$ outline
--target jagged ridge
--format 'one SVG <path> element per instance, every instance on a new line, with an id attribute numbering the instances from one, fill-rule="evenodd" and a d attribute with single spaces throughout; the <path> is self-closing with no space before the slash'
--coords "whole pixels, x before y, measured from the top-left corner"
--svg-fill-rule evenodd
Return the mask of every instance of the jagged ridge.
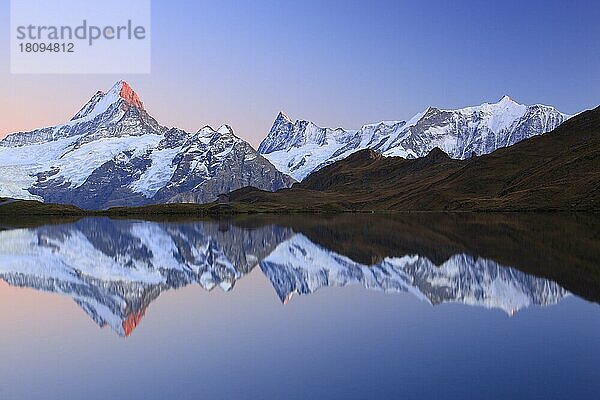
<path id="1" fill-rule="evenodd" d="M 505 95 L 499 102 L 455 110 L 446 110 L 430 107 L 407 121 L 388 121 L 365 125 L 359 131 L 318 127 L 312 122 L 300 120 L 293 122 L 284 112 L 278 115 L 268 135 L 259 147 L 259 152 L 272 162 L 278 169 L 300 181 L 310 174 L 358 150 L 368 148 L 375 150 L 386 156 L 400 156 L 406 158 L 416 158 L 425 156 L 436 146 L 453 158 L 462 159 L 489 153 L 499 148 L 509 146 L 525 139 L 551 131 L 570 117 L 549 106 L 539 105 L 528 106 L 517 103 Z"/>

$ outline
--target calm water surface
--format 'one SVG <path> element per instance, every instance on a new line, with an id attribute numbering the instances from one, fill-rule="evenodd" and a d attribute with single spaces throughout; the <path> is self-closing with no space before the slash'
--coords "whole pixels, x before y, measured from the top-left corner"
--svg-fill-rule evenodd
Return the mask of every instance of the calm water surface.
<path id="1" fill-rule="evenodd" d="M 554 399 L 597 398 L 600 394 L 600 238 L 598 216 L 533 215 L 417 215 L 390 217 L 366 216 L 259 218 L 213 221 L 148 221 L 99 218 L 74 221 L 0 221 L 0 399 L 147 399 L 248 398 L 252 399 L 479 398 L 515 398 Z"/>

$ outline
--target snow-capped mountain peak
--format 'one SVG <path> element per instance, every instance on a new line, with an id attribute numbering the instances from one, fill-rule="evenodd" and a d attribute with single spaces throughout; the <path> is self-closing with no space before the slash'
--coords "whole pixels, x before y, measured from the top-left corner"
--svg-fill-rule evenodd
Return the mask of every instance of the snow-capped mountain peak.
<path id="1" fill-rule="evenodd" d="M 207 125 L 200 129 L 197 133 L 198 136 L 205 138 L 230 138 L 236 140 L 242 140 L 237 137 L 233 128 L 230 125 L 224 124 L 217 129 L 215 129 L 209 125 Z"/>
<path id="2" fill-rule="evenodd" d="M 276 121 L 279 120 L 291 123 L 293 123 L 293 121 L 285 112 L 281 111 L 277 114 Z"/>
<path id="3" fill-rule="evenodd" d="M 526 110 L 528 106 L 518 103 L 514 99 L 507 95 L 504 96 L 494 103 L 483 103 L 482 105 L 466 107 L 461 109 L 455 110 L 444 110 L 449 112 L 456 111 L 465 113 L 472 112 L 480 111 L 491 112 L 500 112 L 500 113 L 504 110 L 518 109 L 522 110 Z"/>
<path id="4" fill-rule="evenodd" d="M 117 81 L 108 92 L 98 91 L 82 108 L 72 119 L 71 121 L 77 121 L 82 119 L 91 120 L 108 111 L 113 105 L 117 105 L 117 107 L 121 104 L 125 105 L 129 107 L 134 107 L 140 110 L 144 110 L 144 105 L 137 94 L 126 81 Z"/>
<path id="5" fill-rule="evenodd" d="M 218 133 L 226 135 L 231 135 L 235 136 L 233 128 L 230 125 L 224 124 L 217 130 Z"/>
<path id="6" fill-rule="evenodd" d="M 209 125 L 205 125 L 205 126 L 200 129 L 199 129 L 197 133 L 201 135 L 209 133 L 212 134 L 217 131 Z"/>
<path id="7" fill-rule="evenodd" d="M 207 126 L 194 135 L 178 129 L 167 129 L 149 115 L 139 97 L 126 81 L 118 81 L 108 92 L 97 92 L 72 120 L 64 124 L 10 135 L 0 142 L 0 196 L 41 200 L 48 202 L 71 204 L 90 209 L 95 209 L 113 206 L 130 206 L 173 201 L 208 202 L 215 200 L 218 194 L 250 185 L 267 190 L 274 190 L 289 186 L 295 181 L 277 170 L 248 144 L 236 136 L 230 126 L 224 124 L 217 131 Z"/>
<path id="8" fill-rule="evenodd" d="M 130 105 L 135 107 L 139 109 L 144 109 L 143 103 L 137 94 L 126 81 L 120 81 L 116 83 L 111 91 L 114 90 L 116 93 L 118 90 L 118 96 Z"/>

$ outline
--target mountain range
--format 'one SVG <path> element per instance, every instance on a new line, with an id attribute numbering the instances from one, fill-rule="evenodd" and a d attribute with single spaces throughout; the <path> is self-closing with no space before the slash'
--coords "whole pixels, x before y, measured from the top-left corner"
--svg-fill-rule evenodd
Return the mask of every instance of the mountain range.
<path id="1" fill-rule="evenodd" d="M 364 125 L 360 130 L 351 130 L 323 128 L 304 120 L 293 121 L 282 112 L 278 115 L 268 135 L 259 147 L 258 151 L 281 171 L 301 181 L 310 174 L 359 150 L 371 149 L 387 156 L 397 156 L 408 159 L 424 157 L 434 148 L 439 148 L 452 158 L 463 159 L 490 153 L 500 148 L 509 146 L 525 139 L 552 131 L 570 117 L 550 106 L 540 105 L 525 106 L 505 95 L 499 102 L 454 110 L 447 110 L 431 107 L 405 121 L 388 121 Z"/>
<path id="2" fill-rule="evenodd" d="M 119 81 L 107 92 L 97 92 L 67 123 L 28 132 L 20 132 L 9 135 L 0 142 L 0 198 L 35 200 L 46 203 L 66 204 L 89 210 L 177 203 L 213 203 L 222 194 L 249 187 L 271 192 L 291 187 L 295 182 L 310 179 L 311 184 L 305 183 L 298 187 L 311 190 L 324 185 L 314 183 L 325 175 L 319 172 L 337 173 L 336 169 L 325 168 L 342 159 L 351 163 L 364 156 L 360 151 L 368 148 L 367 158 L 379 153 L 400 169 L 391 175 L 402 174 L 411 159 L 427 158 L 430 153 L 439 149 L 450 157 L 449 163 L 457 167 L 456 160 L 471 159 L 553 130 L 571 117 L 551 107 L 540 105 L 527 106 L 519 104 L 506 96 L 496 103 L 454 110 L 445 110 L 431 107 L 407 121 L 384 122 L 366 125 L 358 130 L 321 128 L 308 121 L 293 121 L 282 113 L 278 115 L 272 129 L 256 151 L 227 125 L 214 129 L 207 126 L 194 133 L 163 126 L 148 114 L 143 103 L 133 89 L 125 81 Z M 387 208 L 390 199 L 385 198 L 387 193 L 371 183 L 370 191 L 384 197 L 379 208 Z M 411 187 L 402 182 L 398 182 L 404 193 Z M 348 177 L 329 176 L 324 179 L 344 179 Z M 355 182 L 360 187 L 366 188 L 367 183 Z"/>
<path id="3" fill-rule="evenodd" d="M 554 211 L 600 211 L 600 107 L 573 116 L 551 132 L 526 139 L 508 147 L 500 148 L 491 153 L 462 160 L 449 157 L 445 152 L 436 147 L 423 157 L 415 159 L 388 157 L 372 149 L 360 150 L 315 172 L 291 188 L 272 193 L 250 188 L 240 189 L 230 194 L 230 201 L 264 209 L 296 211 L 309 209 L 315 211 Z"/>
<path id="4" fill-rule="evenodd" d="M 88 209 L 102 209 L 114 206 L 135 206 L 158 203 L 185 202 L 213 202 L 219 194 L 250 185 L 267 190 L 274 190 L 289 186 L 295 181 L 277 170 L 247 143 L 235 135 L 231 127 L 224 125 L 216 130 L 207 126 L 194 133 L 162 126 L 149 115 L 139 97 L 125 81 L 119 81 L 106 93 L 98 92 L 65 124 L 10 135 L 0 142 L 0 197 L 38 200 L 49 203 L 69 204 Z"/>

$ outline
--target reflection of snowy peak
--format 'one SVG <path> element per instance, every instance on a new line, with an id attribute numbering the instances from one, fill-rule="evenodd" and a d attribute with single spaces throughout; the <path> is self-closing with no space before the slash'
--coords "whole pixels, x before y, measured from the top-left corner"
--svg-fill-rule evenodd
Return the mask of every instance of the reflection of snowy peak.
<path id="1" fill-rule="evenodd" d="M 492 261 L 463 255 L 455 255 L 440 266 L 436 266 L 426 258 L 418 256 L 406 256 L 399 258 L 387 258 L 375 265 L 369 266 L 357 263 L 344 256 L 332 252 L 313 243 L 303 235 L 296 235 L 291 239 L 279 245 L 275 251 L 260 263 L 261 268 L 271 281 L 282 301 L 288 301 L 294 293 L 301 294 L 311 293 L 322 287 L 358 284 L 367 288 L 381 290 L 388 292 L 409 292 L 433 304 L 456 302 L 476 306 L 501 309 L 510 314 L 530 305 L 548 305 L 557 303 L 568 293 L 555 283 L 547 280 L 530 276 L 514 269 L 502 266 Z"/>
<path id="2" fill-rule="evenodd" d="M 108 325 L 121 335 L 129 335 L 143 315 L 148 305 L 165 290 L 178 288 L 191 284 L 197 284 L 208 290 L 218 287 L 227 291 L 233 288 L 237 280 L 246 274 L 280 242 L 290 235 L 287 230 L 273 227 L 266 227 L 250 230 L 207 223 L 187 224 L 163 224 L 147 222 L 112 221 L 107 219 L 88 219 L 74 224 L 0 232 L 0 278 L 12 285 L 65 294 L 70 296 L 101 326 Z"/>
<path id="3" fill-rule="evenodd" d="M 16 198 L 31 198 L 48 202 L 72 204 L 89 209 L 179 201 L 210 202 L 220 194 L 251 185 L 267 190 L 275 190 L 289 185 L 294 181 L 278 171 L 246 142 L 234 135 L 233 130 L 226 125 L 217 130 L 207 127 L 194 134 L 163 127 L 147 113 L 141 100 L 126 82 L 119 81 L 106 93 L 98 92 L 68 123 L 29 132 L 14 133 L 0 142 L 0 196 Z"/>
<path id="4" fill-rule="evenodd" d="M 329 251 L 290 229 L 271 225 L 244 229 L 231 224 L 209 222 L 165 223 L 113 220 L 106 218 L 88 218 L 69 224 L 0 231 L 0 278 L 12 285 L 68 295 L 100 326 L 109 326 L 120 335 L 128 337 L 136 327 L 150 304 L 164 291 L 196 284 L 208 290 L 218 287 L 226 291 L 232 290 L 237 282 L 258 264 L 270 281 L 281 300 L 287 302 L 293 294 L 308 294 L 327 286 L 343 286 L 354 284 L 386 292 L 409 292 L 433 304 L 452 302 L 502 309 L 509 313 L 531 305 L 552 305 L 567 295 L 566 291 L 551 281 L 533 277 L 491 261 L 463 255 L 455 255 L 438 267 L 426 258 L 418 255 L 384 259 L 381 263 L 370 266 L 357 263 L 342 255 Z"/>
<path id="5" fill-rule="evenodd" d="M 400 156 L 406 158 L 424 157 L 436 146 L 454 158 L 466 159 L 474 153 L 478 155 L 489 153 L 499 148 L 508 146 L 530 137 L 551 131 L 569 117 L 550 106 L 537 105 L 529 106 L 518 104 L 505 95 L 499 102 L 455 110 L 443 110 L 431 107 L 407 121 L 388 121 L 363 126 L 360 130 L 350 130 L 322 128 L 308 121 L 293 121 L 282 112 L 278 115 L 271 130 L 259 148 L 259 152 L 272 162 L 279 170 L 301 180 L 314 171 L 343 158 L 361 149 L 369 148 L 380 152 L 387 156 Z"/>

